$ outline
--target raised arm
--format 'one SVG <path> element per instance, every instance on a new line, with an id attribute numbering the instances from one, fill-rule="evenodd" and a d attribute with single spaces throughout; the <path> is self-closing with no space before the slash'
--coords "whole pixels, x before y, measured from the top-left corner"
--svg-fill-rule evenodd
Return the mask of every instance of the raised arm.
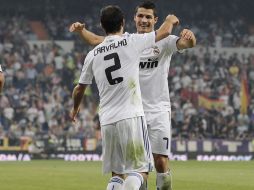
<path id="1" fill-rule="evenodd" d="M 194 34 L 191 30 L 185 29 L 184 28 L 180 34 L 180 37 L 176 44 L 179 51 L 180 50 L 194 47 L 195 45 L 196 47 L 196 38 Z"/>
<path id="2" fill-rule="evenodd" d="M 70 33 L 71 32 L 75 32 L 79 34 L 79 35 L 84 41 L 90 45 L 91 45 L 95 46 L 99 44 L 103 41 L 105 37 L 104 36 L 100 36 L 93 33 L 89 31 L 85 28 L 85 24 L 79 23 L 80 22 L 76 22 L 72 24 L 71 25 L 69 28 Z"/>
<path id="3" fill-rule="evenodd" d="M 177 26 L 179 23 L 179 19 L 174 15 L 168 15 L 163 23 L 157 31 L 156 29 L 156 38 L 155 40 L 156 42 L 162 39 L 167 37 L 167 36 L 171 34 L 173 27 Z"/>

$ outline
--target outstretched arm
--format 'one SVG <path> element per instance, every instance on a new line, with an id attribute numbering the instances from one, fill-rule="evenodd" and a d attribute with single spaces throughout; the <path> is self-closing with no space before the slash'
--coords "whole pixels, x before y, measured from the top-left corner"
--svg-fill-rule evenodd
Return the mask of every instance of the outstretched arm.
<path id="1" fill-rule="evenodd" d="M 157 31 L 156 29 L 156 38 L 155 40 L 156 42 L 162 39 L 167 37 L 167 36 L 171 34 L 173 27 L 177 26 L 179 23 L 179 19 L 174 15 L 168 15 L 163 23 Z"/>
<path id="2" fill-rule="evenodd" d="M 4 75 L 2 71 L 1 64 L 0 67 L 0 93 L 1 93 L 3 89 L 4 83 L 5 80 Z"/>
<path id="3" fill-rule="evenodd" d="M 184 28 L 180 34 L 180 37 L 176 44 L 179 51 L 180 50 L 194 47 L 195 45 L 196 47 L 196 38 L 194 34 L 191 30 L 185 29 Z"/>
<path id="4" fill-rule="evenodd" d="M 79 35 L 84 41 L 90 45 L 91 45 L 95 46 L 99 44 L 103 41 L 105 37 L 104 36 L 100 36 L 93 33 L 89 31 L 85 28 L 85 24 L 82 24 L 78 22 L 76 22 L 72 24 L 71 25 L 69 28 L 70 33 L 71 32 L 75 32 L 79 34 Z"/>
<path id="5" fill-rule="evenodd" d="M 73 107 L 70 113 L 70 117 L 73 122 L 77 121 L 76 120 L 76 117 L 80 109 L 80 105 L 84 95 L 85 90 L 87 86 L 86 84 L 79 84 L 74 88 L 72 96 L 74 102 Z"/>

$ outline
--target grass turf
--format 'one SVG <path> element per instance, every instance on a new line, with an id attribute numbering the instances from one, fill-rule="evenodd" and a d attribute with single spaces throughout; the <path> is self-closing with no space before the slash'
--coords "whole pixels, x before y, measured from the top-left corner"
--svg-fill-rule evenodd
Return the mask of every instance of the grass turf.
<path id="1" fill-rule="evenodd" d="M 30 162 L 0 162 L 0 190 L 105 190 L 110 175 L 101 175 L 101 162 L 75 162 L 53 161 L 32 161 Z M 173 186 L 174 190 L 254 190 L 254 162 L 206 162 L 188 161 L 186 162 L 171 162 L 171 166 L 173 173 Z M 153 172 L 149 177 L 149 190 L 155 190 L 155 173 Z"/>

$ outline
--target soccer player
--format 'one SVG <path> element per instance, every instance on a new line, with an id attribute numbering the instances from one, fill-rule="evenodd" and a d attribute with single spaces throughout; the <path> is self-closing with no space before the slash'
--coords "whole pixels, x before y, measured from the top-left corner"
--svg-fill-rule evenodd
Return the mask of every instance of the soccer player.
<path id="1" fill-rule="evenodd" d="M 99 90 L 100 100 L 100 109 L 99 113 L 100 117 L 103 149 L 103 173 L 112 172 L 112 177 L 107 186 L 107 190 L 118 190 L 122 189 L 127 190 L 138 190 L 142 184 L 147 178 L 148 173 L 152 168 L 152 154 L 147 129 L 142 103 L 139 81 L 139 56 L 143 50 L 153 47 L 156 41 L 160 40 L 166 37 L 171 33 L 173 26 L 178 24 L 179 20 L 173 15 L 168 15 L 163 24 L 156 32 L 152 31 L 145 34 L 123 34 L 124 20 L 123 14 L 119 7 L 115 6 L 107 6 L 101 10 L 101 24 L 107 35 L 102 43 L 89 52 L 84 62 L 78 85 L 73 89 L 73 96 L 74 104 L 70 114 L 72 121 L 76 120 L 75 118 L 78 113 L 80 104 L 84 94 L 87 85 L 92 83 L 93 76 Z"/>
<path id="2" fill-rule="evenodd" d="M 170 153 L 171 131 L 171 109 L 168 85 L 168 72 L 172 54 L 177 51 L 196 46 L 196 39 L 192 31 L 185 29 L 180 33 L 180 37 L 172 35 L 156 43 L 156 46 L 149 49 L 140 54 L 140 58 L 141 58 L 139 66 L 140 70 L 140 84 L 144 109 L 148 128 L 148 132 L 151 143 L 155 166 L 157 173 L 156 185 L 158 190 L 165 189 L 169 190 L 172 189 L 171 177 L 171 173 L 169 169 L 169 161 L 168 157 Z M 136 22 L 137 33 L 146 33 L 154 31 L 154 26 L 158 19 L 155 4 L 149 1 L 145 1 L 136 8 L 134 18 L 135 24 Z M 102 42 L 104 38 L 103 36 L 99 36 L 85 29 L 84 24 L 78 22 L 71 24 L 70 31 L 74 31 L 79 33 L 84 40 L 91 45 L 96 45 Z M 147 189 L 145 182 L 141 189 Z"/>
<path id="3" fill-rule="evenodd" d="M 4 75 L 0 64 L 0 94 L 2 92 L 4 84 L 5 78 L 4 80 Z"/>

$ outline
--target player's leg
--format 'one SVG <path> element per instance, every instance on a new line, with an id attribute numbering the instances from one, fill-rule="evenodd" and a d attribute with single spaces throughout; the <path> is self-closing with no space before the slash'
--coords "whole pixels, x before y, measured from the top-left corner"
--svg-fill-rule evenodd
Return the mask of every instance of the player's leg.
<path id="1" fill-rule="evenodd" d="M 125 165 L 126 177 L 123 188 L 125 190 L 138 190 L 143 183 L 144 179 L 146 180 L 149 172 L 153 169 L 153 161 L 151 149 L 150 144 L 148 137 L 148 133 L 146 123 L 144 117 L 133 118 L 124 120 L 120 122 L 118 127 L 119 131 L 118 136 L 119 134 L 119 141 L 121 145 L 123 157 L 125 158 Z"/>
<path id="2" fill-rule="evenodd" d="M 139 190 L 148 190 L 148 181 L 146 180 L 145 179 Z M 147 125 L 147 129 L 149 124 L 149 121 L 146 116 L 146 113 L 145 116 Z M 149 129 L 148 129 L 148 133 L 149 133 Z M 149 136 L 149 135 L 148 134 L 148 136 Z M 149 140 L 150 140 L 150 139 L 149 138 Z"/>
<path id="3" fill-rule="evenodd" d="M 127 176 L 124 183 L 123 190 L 139 190 L 141 186 L 143 183 L 144 179 L 147 179 L 148 175 L 148 173 L 143 173 L 133 172 L 128 174 L 127 175 Z"/>
<path id="4" fill-rule="evenodd" d="M 140 188 L 138 189 L 141 190 L 148 190 L 148 184 L 147 180 L 144 180 L 144 181 Z"/>
<path id="5" fill-rule="evenodd" d="M 124 176 L 120 171 L 123 171 L 123 168 L 120 167 L 115 170 L 115 168 L 119 166 L 122 158 L 120 156 L 120 159 L 118 154 L 114 155 L 114 151 L 115 152 L 117 148 L 117 144 L 115 135 L 115 124 L 109 124 L 111 125 L 106 125 L 102 126 L 101 130 L 102 136 L 102 141 L 103 161 L 103 173 L 107 173 L 111 172 L 112 172 L 112 174 L 112 176 L 108 183 L 106 190 L 122 190 L 123 185 L 124 181 Z M 118 174 L 117 170 L 120 173 Z M 113 172 L 112 171 L 116 171 L 117 172 Z"/>
<path id="6" fill-rule="evenodd" d="M 112 172 L 112 176 L 108 183 L 107 188 L 106 190 L 122 190 L 123 188 L 124 179 L 124 175 L 113 173 L 115 172 Z"/>
<path id="7" fill-rule="evenodd" d="M 151 143 L 155 166 L 157 174 L 156 175 L 156 185 L 158 190 L 164 189 L 167 190 L 171 190 L 172 188 L 172 181 L 171 172 L 169 166 L 169 160 L 168 155 L 170 154 L 171 138 L 171 119 L 170 112 L 162 112 L 158 113 L 146 113 L 146 116 L 149 121 L 148 132 L 149 130 L 149 136 Z"/>
<path id="8" fill-rule="evenodd" d="M 162 190 L 163 189 L 168 190 L 172 190 L 172 180 L 171 171 L 169 169 L 169 161 L 168 156 L 157 154 L 152 154 L 154 155 L 154 159 L 156 170 L 156 185 L 158 190 Z"/>

